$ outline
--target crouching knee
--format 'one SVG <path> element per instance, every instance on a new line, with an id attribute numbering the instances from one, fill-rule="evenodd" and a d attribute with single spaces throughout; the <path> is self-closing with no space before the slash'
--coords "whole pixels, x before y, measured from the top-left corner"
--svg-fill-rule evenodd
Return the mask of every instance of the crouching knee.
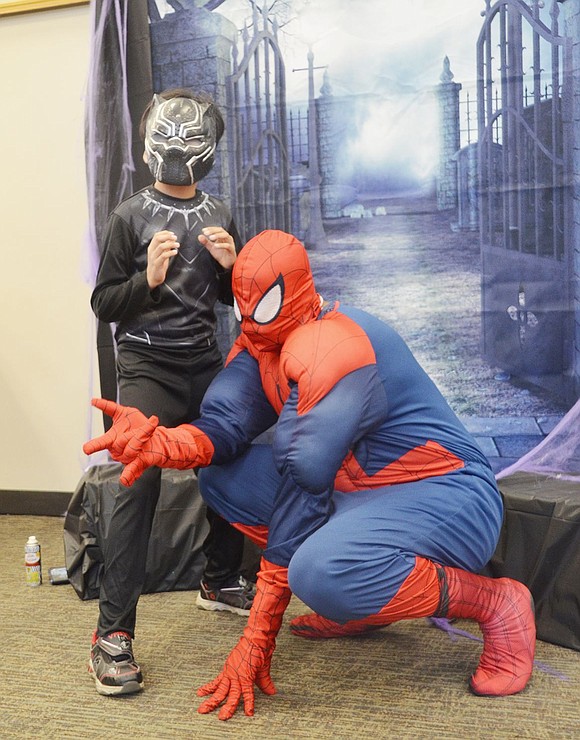
<path id="1" fill-rule="evenodd" d="M 346 603 L 339 584 L 342 580 L 336 563 L 334 563 L 322 553 L 312 553 L 305 542 L 296 552 L 289 563 L 288 576 L 290 588 L 295 595 L 316 613 L 333 620 L 343 622 L 349 619 L 350 608 Z"/>

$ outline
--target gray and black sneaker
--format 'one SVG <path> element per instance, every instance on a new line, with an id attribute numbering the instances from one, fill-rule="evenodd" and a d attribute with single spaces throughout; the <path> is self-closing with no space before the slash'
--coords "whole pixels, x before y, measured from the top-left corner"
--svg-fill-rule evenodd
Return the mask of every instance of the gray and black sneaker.
<path id="1" fill-rule="evenodd" d="M 124 632 L 114 632 L 105 636 L 98 637 L 94 631 L 88 669 L 95 681 L 97 692 L 104 695 L 117 695 L 134 693 L 140 691 L 143 687 L 143 681 L 141 669 L 135 661 L 133 654 L 131 636 Z"/>
<path id="2" fill-rule="evenodd" d="M 236 581 L 230 585 L 219 588 L 210 587 L 205 581 L 200 582 L 200 588 L 196 603 L 198 607 L 206 610 L 217 611 L 229 611 L 244 616 L 249 615 L 255 593 L 255 585 L 240 575 Z"/>

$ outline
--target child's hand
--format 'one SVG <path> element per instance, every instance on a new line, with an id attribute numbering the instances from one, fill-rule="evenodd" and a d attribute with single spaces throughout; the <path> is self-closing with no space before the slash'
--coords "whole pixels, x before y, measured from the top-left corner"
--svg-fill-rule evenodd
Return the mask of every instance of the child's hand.
<path id="1" fill-rule="evenodd" d="M 151 290 L 165 282 L 170 258 L 176 255 L 180 246 L 176 236 L 172 231 L 160 231 L 154 235 L 148 247 L 147 254 L 147 281 Z"/>
<path id="2" fill-rule="evenodd" d="M 225 269 L 230 269 L 233 265 L 236 259 L 236 253 L 234 241 L 232 237 L 226 230 L 221 227 L 207 227 L 202 230 L 203 234 L 198 237 L 201 244 L 206 247 L 214 259 Z"/>

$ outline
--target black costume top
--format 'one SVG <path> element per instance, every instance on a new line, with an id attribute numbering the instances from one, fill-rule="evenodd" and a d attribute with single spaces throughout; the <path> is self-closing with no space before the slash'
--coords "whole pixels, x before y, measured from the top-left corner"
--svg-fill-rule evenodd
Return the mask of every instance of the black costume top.
<path id="1" fill-rule="evenodd" d="M 131 196 L 116 207 L 109 219 L 105 235 L 104 249 L 91 301 L 92 310 L 101 321 L 117 323 L 115 335 L 117 344 L 130 343 L 166 349 L 193 349 L 207 347 L 213 340 L 216 327 L 215 304 L 217 300 L 232 305 L 231 273 L 220 266 L 197 238 L 206 226 L 221 226 L 232 235 L 239 252 L 240 240 L 229 210 L 222 201 L 199 190 L 193 198 L 184 200 L 168 196 L 149 186 Z M 147 249 L 154 233 L 167 229 L 175 233 L 180 246 L 179 252 L 171 260 L 165 282 L 151 291 L 146 279 Z"/>

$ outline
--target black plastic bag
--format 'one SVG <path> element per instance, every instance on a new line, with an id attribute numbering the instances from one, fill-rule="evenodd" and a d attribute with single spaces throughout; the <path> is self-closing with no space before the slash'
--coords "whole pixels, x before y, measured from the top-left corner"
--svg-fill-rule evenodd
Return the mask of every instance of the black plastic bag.
<path id="1" fill-rule="evenodd" d="M 499 486 L 504 499 L 505 515 L 499 541 L 494 554 L 483 573 L 496 577 L 511 577 L 526 584 L 534 597 L 538 639 L 580 651 L 580 484 L 551 477 L 526 473 L 516 473 L 500 480 Z"/>
<path id="2" fill-rule="evenodd" d="M 205 514 L 205 505 L 199 493 L 197 479 L 193 471 L 163 470 L 160 496 L 155 515 L 148 550 L 144 593 L 197 589 L 206 563 L 203 547 L 209 528 Z M 86 600 L 98 597 L 103 564 L 99 543 L 106 533 L 114 503 L 122 465 L 114 463 L 91 467 L 82 477 L 70 501 L 64 523 L 65 564 L 70 582 L 80 598 Z"/>

